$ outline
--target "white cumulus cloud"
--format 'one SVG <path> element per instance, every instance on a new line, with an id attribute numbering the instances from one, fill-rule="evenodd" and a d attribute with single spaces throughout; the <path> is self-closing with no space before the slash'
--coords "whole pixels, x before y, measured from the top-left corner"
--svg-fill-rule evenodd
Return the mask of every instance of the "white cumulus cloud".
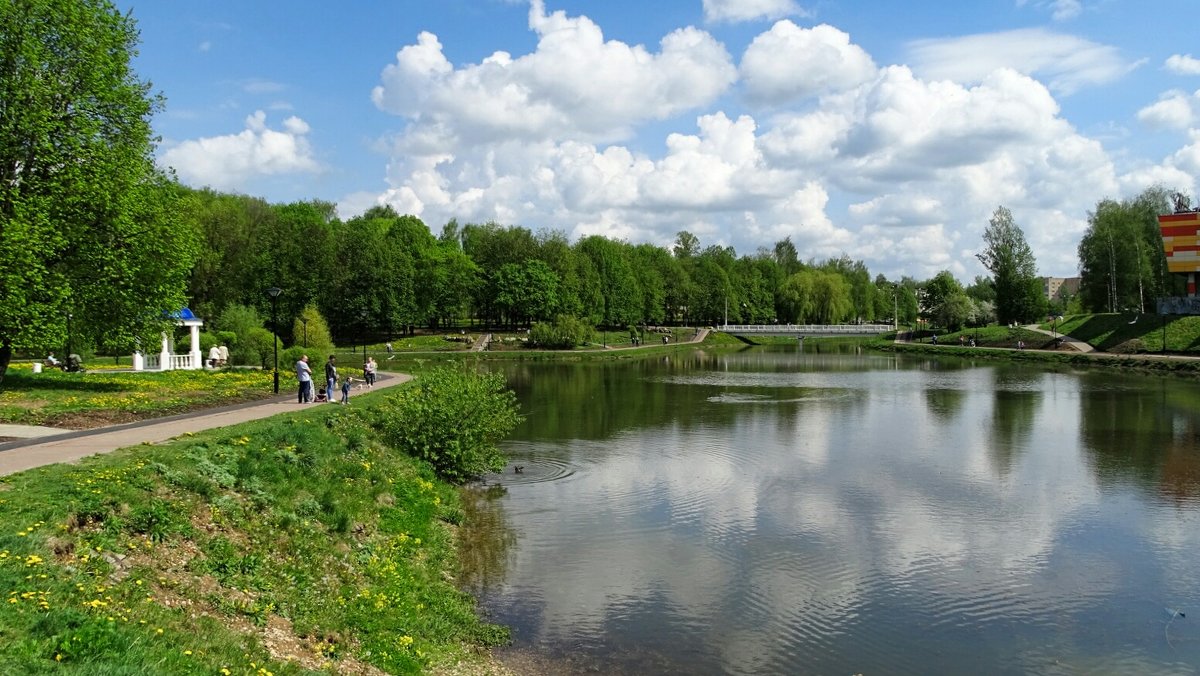
<path id="1" fill-rule="evenodd" d="M 1195 58 L 1190 54 L 1183 55 L 1175 54 L 1166 59 L 1165 64 L 1165 68 L 1174 73 L 1181 75 L 1200 75 L 1200 59 Z"/>
<path id="2" fill-rule="evenodd" d="M 456 68 L 445 58 L 438 37 L 422 32 L 417 43 L 399 50 L 396 62 L 386 67 L 371 97 L 380 109 L 410 118 L 414 127 L 431 128 L 437 131 L 419 130 L 415 134 L 437 133 L 443 137 L 479 143 L 514 138 L 532 140 L 552 138 L 614 139 L 629 136 L 634 125 L 649 120 L 665 119 L 682 112 L 707 105 L 723 93 L 736 79 L 736 70 L 726 49 L 709 34 L 694 28 L 676 29 L 661 40 L 657 54 L 641 46 L 605 39 L 600 28 L 587 17 L 568 17 L 562 10 L 546 15 L 543 0 L 532 0 L 529 18 L 531 28 L 540 38 L 535 52 L 517 58 L 500 51 L 479 63 Z"/>
<path id="3" fill-rule="evenodd" d="M 778 21 L 769 31 L 758 35 L 745 51 L 740 66 L 740 71 L 748 96 L 754 100 L 776 104 L 852 88 L 874 77 L 877 69 L 870 56 L 860 47 L 851 43 L 849 35 L 839 29 L 823 24 L 809 29 L 801 28 L 789 20 Z"/>
<path id="4" fill-rule="evenodd" d="M 319 165 L 313 156 L 307 136 L 310 130 L 307 123 L 295 116 L 285 119 L 281 130 L 270 129 L 266 123 L 266 114 L 260 110 L 246 118 L 246 127 L 241 133 L 182 141 L 162 153 L 159 163 L 174 169 L 178 176 L 187 183 L 221 189 L 240 189 L 246 181 L 255 177 L 296 173 L 312 173 L 319 170 Z"/>
<path id="5" fill-rule="evenodd" d="M 1157 102 L 1145 107 L 1138 111 L 1137 116 L 1140 121 L 1152 128 L 1184 130 L 1200 124 L 1200 89 L 1191 96 L 1182 91 L 1172 91 L 1164 93 Z"/>

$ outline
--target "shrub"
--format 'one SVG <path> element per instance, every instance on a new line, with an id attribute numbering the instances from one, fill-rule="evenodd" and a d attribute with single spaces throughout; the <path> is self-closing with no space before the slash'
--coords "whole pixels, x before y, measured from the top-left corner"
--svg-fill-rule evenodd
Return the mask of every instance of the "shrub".
<path id="1" fill-rule="evenodd" d="M 551 323 L 536 323 L 531 328 L 529 336 L 530 344 L 534 346 L 552 349 L 569 349 L 594 339 L 595 329 L 571 315 L 560 315 Z"/>
<path id="2" fill-rule="evenodd" d="M 460 367 L 439 367 L 421 376 L 415 384 L 390 398 L 388 404 L 379 409 L 377 424 L 386 443 L 397 449 L 428 462 L 442 476 L 450 480 L 460 482 L 503 468 L 506 459 L 496 444 L 516 427 L 521 420 L 515 395 L 507 386 L 501 374 L 479 374 Z"/>

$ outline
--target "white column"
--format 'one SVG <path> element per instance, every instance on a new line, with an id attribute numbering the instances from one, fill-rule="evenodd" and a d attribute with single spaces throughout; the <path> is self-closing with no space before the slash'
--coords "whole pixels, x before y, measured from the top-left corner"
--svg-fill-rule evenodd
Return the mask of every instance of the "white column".
<path id="1" fill-rule="evenodd" d="M 199 324 L 192 324 L 190 327 L 190 368 L 194 370 L 202 368 L 203 364 L 200 348 L 199 331 Z"/>
<path id="2" fill-rule="evenodd" d="M 171 366 L 171 354 L 169 344 L 169 339 L 167 333 L 163 331 L 162 336 L 162 345 L 160 355 L 160 371 L 170 370 Z"/>
<path id="3" fill-rule="evenodd" d="M 135 351 L 132 356 L 132 367 L 134 371 L 143 371 L 145 366 L 144 362 L 144 358 L 140 351 Z"/>

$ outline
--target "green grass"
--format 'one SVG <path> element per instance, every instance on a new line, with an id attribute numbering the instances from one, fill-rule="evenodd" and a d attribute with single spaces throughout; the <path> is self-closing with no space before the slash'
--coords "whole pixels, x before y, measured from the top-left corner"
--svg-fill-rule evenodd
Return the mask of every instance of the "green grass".
<path id="1" fill-rule="evenodd" d="M 1067 316 L 1058 324 L 1058 329 L 1103 351 L 1126 354 L 1148 352 L 1160 352 L 1163 347 L 1163 337 L 1164 321 L 1162 316 L 1154 314 L 1096 314 Z M 1200 316 L 1167 316 L 1165 322 L 1167 351 L 1171 353 L 1200 354 Z"/>
<path id="2" fill-rule="evenodd" d="M 356 408 L 312 407 L 288 415 L 90 458 L 77 465 L 49 466 L 0 479 L 0 673 L 127 674 L 141 673 L 278 674 L 359 671 L 364 663 L 392 673 L 413 673 L 461 661 L 476 661 L 471 646 L 497 645 L 507 640 L 507 630 L 478 620 L 471 597 L 449 582 L 456 573 L 455 540 L 450 525 L 462 521 L 457 489 L 439 481 L 428 467 L 381 445 L 360 410 L 387 392 L 356 397 Z"/>
<path id="3" fill-rule="evenodd" d="M 80 429 L 101 425 L 157 417 L 237 402 L 257 400 L 273 396 L 271 373 L 253 370 L 137 372 L 90 371 L 86 373 L 67 373 L 57 370 L 47 370 L 34 375 L 30 364 L 11 364 L 0 387 L 0 422 L 12 424 L 46 425 Z"/>

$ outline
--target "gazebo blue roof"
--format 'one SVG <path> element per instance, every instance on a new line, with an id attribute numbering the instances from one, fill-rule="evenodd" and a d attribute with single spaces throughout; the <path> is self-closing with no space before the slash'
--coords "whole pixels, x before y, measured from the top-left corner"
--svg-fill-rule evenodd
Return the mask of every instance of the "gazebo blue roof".
<path id="1" fill-rule="evenodd" d="M 191 310 L 187 307 L 184 307 L 177 311 L 172 313 L 165 313 L 169 318 L 177 320 L 193 320 L 197 318 Z"/>

